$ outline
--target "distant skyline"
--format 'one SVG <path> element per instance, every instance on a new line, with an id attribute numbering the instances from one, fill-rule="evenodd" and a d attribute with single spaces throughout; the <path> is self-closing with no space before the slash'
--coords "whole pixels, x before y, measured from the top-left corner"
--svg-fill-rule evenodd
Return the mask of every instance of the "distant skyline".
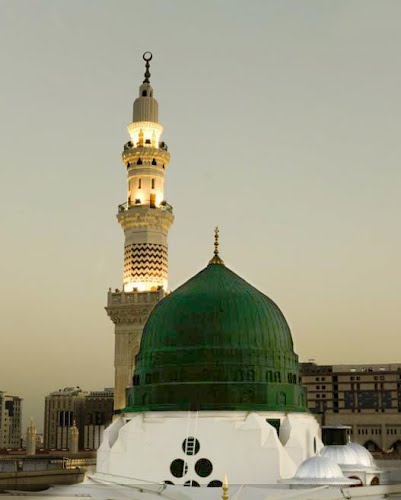
<path id="1" fill-rule="evenodd" d="M 212 1 L 156 0 L 150 4 L 136 1 L 74 0 L 0 0 L 1 91 L 0 96 L 2 248 L 1 270 L 2 350 L 0 389 L 23 396 L 24 423 L 32 415 L 42 428 L 45 395 L 62 387 L 78 385 L 90 391 L 113 385 L 114 328 L 104 309 L 108 287 L 121 288 L 123 263 L 123 234 L 115 218 L 118 205 L 126 200 L 126 179 L 121 157 L 134 102 L 144 75 L 143 52 L 152 50 L 151 79 L 171 157 L 166 177 L 167 201 L 173 205 L 176 219 L 169 236 L 169 286 L 173 290 L 205 266 L 213 253 L 213 227 L 220 226 L 220 253 L 227 266 L 273 299 L 280 307 L 289 323 L 300 360 L 314 359 L 319 363 L 368 363 L 401 362 L 401 238 L 400 225 L 401 201 L 401 100 L 401 3 L 394 0 L 294 0 Z"/>

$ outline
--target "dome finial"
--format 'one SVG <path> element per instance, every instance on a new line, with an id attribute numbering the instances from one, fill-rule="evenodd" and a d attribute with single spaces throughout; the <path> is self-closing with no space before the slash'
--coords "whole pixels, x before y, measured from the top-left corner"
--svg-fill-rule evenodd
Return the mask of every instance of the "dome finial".
<path id="1" fill-rule="evenodd" d="M 209 264 L 224 264 L 223 260 L 220 258 L 219 253 L 219 229 L 216 225 L 215 231 L 214 242 L 214 254 L 213 258 L 209 261 Z"/>
<path id="2" fill-rule="evenodd" d="M 222 499 L 225 500 L 229 500 L 228 491 L 229 488 L 228 483 L 227 475 L 225 474 L 222 486 L 223 492 Z"/>
<path id="3" fill-rule="evenodd" d="M 143 54 L 143 58 L 146 63 L 145 66 L 146 70 L 144 75 L 145 77 L 143 83 L 150 83 L 149 79 L 151 75 L 150 71 L 149 73 L 150 61 L 151 61 L 153 56 L 151 52 L 148 51 Z"/>

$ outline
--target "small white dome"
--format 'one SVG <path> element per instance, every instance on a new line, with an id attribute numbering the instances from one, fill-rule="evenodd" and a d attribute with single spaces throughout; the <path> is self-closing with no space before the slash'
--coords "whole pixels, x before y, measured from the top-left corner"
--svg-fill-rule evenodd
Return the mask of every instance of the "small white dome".
<path id="1" fill-rule="evenodd" d="M 306 460 L 300 464 L 294 477 L 298 479 L 345 479 L 345 478 L 338 464 L 326 457 L 320 456 L 315 456 Z"/>
<path id="2" fill-rule="evenodd" d="M 325 457 L 333 461 L 339 465 L 351 465 L 360 464 L 357 453 L 351 448 L 347 445 L 330 445 L 325 447 L 320 451 L 321 456 Z"/>
<path id="3" fill-rule="evenodd" d="M 366 467 L 376 467 L 375 464 L 373 457 L 369 451 L 363 446 L 359 444 L 350 442 L 345 446 L 348 448 L 352 449 L 356 454 L 358 459 L 357 463 Z"/>

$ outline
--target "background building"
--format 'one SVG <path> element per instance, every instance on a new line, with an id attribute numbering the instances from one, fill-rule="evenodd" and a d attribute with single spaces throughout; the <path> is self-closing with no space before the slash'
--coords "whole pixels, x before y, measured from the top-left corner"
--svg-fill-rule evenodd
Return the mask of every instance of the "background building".
<path id="1" fill-rule="evenodd" d="M 17 396 L 8 394 L 4 392 L 0 392 L 0 448 L 19 448 L 21 445 L 21 407 L 22 399 Z"/>
<path id="2" fill-rule="evenodd" d="M 104 391 L 91 391 L 85 398 L 84 425 L 84 449 L 89 449 L 96 450 L 100 445 L 104 429 L 111 423 L 113 415 L 113 405 L 114 393 L 113 388 L 105 388 Z"/>
<path id="3" fill-rule="evenodd" d="M 84 434 L 83 429 L 84 413 L 85 397 L 87 393 L 83 391 L 78 387 L 68 387 L 51 393 L 45 399 L 44 445 L 46 449 L 69 449 L 70 445 L 70 435 L 69 430 L 75 419 L 78 428 L 80 432 L 79 447 L 83 448 L 83 438 Z"/>
<path id="4" fill-rule="evenodd" d="M 307 389 L 308 408 L 319 417 L 322 425 L 342 424 L 351 426 L 352 441 L 365 446 L 372 451 L 385 450 L 401 451 L 401 364 L 328 365 L 318 365 L 314 363 L 301 363 L 301 369 L 302 381 Z"/>
<path id="5" fill-rule="evenodd" d="M 101 440 L 104 428 L 111 423 L 113 411 L 113 389 L 107 388 L 102 391 L 87 392 L 78 387 L 69 387 L 50 393 L 45 399 L 44 448 L 49 449 L 70 449 L 71 443 L 71 435 L 70 431 L 75 421 L 79 434 L 78 449 L 97 449 Z"/>

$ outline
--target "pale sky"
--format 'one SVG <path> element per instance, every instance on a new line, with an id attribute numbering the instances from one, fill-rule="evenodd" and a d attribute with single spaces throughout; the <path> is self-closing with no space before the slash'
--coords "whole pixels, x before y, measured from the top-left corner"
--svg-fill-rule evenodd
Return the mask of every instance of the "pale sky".
<path id="1" fill-rule="evenodd" d="M 74 384 L 92 390 L 113 385 L 113 325 L 104 311 L 108 287 L 121 287 L 123 262 L 123 233 L 115 218 L 118 204 L 126 200 L 126 180 L 120 152 L 128 138 L 126 129 L 144 72 L 142 52 L 152 50 L 151 78 L 172 160 L 166 175 L 166 200 L 173 205 L 176 219 L 169 236 L 170 286 L 172 290 L 205 266 L 212 254 L 214 225 L 221 226 L 221 254 L 227 265 L 278 303 L 289 322 L 300 359 L 328 363 L 401 362 L 401 168 L 401 52 L 401 2 L 397 0 L 222 0 L 210 1 L 0 0 L 0 101 L 2 249 L 1 270 L 1 336 L 0 388 L 24 397 L 24 417 L 34 416 L 41 427 L 46 393 Z"/>

